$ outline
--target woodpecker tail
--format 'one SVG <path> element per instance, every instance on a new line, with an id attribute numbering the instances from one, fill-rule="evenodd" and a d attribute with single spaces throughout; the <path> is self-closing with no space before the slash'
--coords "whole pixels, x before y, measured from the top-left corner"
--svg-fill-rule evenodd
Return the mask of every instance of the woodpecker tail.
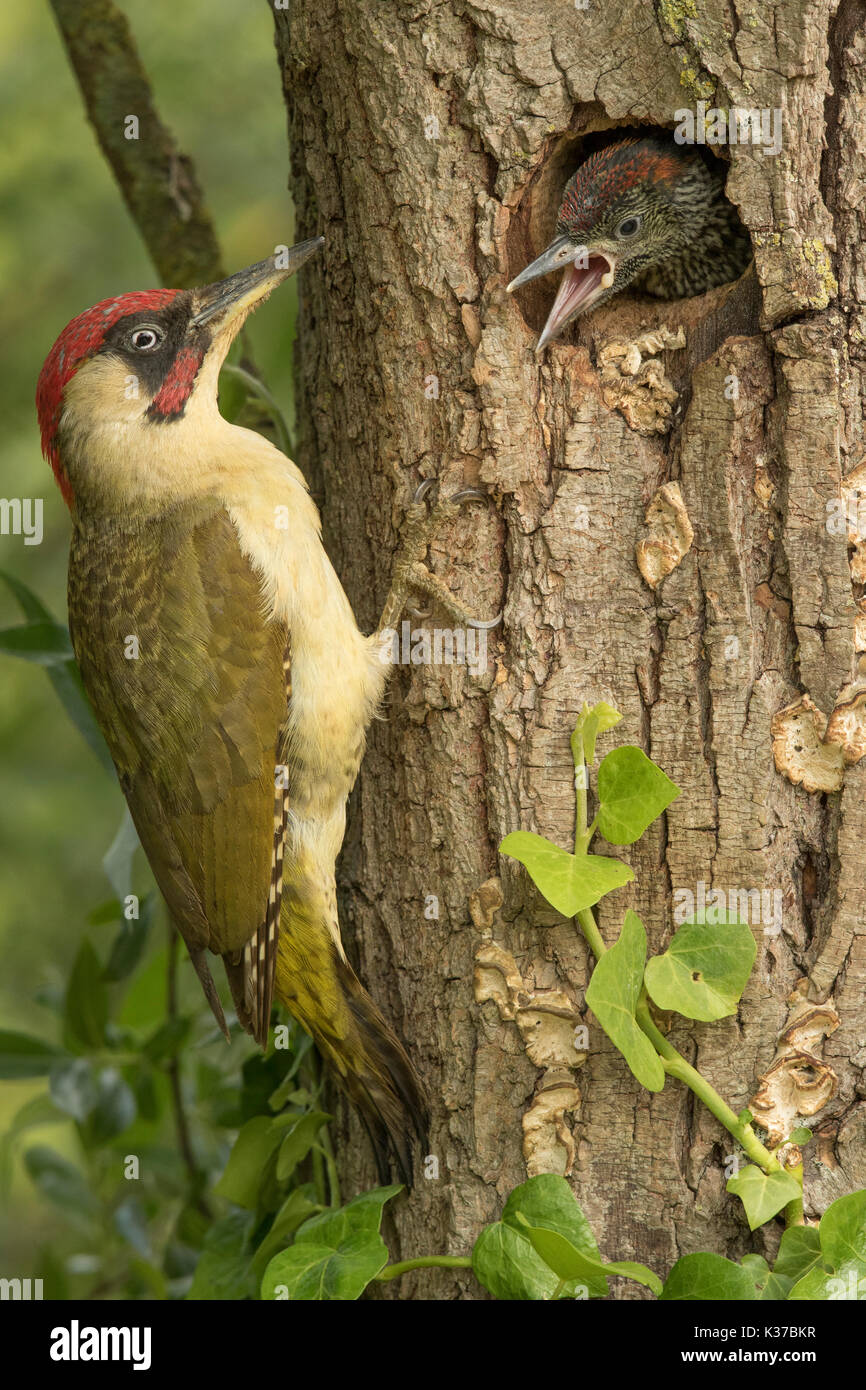
<path id="1" fill-rule="evenodd" d="M 405 1050 L 339 950 L 332 935 L 321 920 L 313 923 L 297 902 L 288 905 L 284 899 L 277 954 L 275 993 L 314 1039 L 339 1085 L 359 1112 L 374 1146 L 380 1181 L 387 1184 L 391 1173 L 390 1157 L 393 1152 L 403 1180 L 411 1186 L 413 1173 L 412 1154 L 415 1136 L 425 1143 L 428 1125 L 428 1107 L 423 1087 Z"/>

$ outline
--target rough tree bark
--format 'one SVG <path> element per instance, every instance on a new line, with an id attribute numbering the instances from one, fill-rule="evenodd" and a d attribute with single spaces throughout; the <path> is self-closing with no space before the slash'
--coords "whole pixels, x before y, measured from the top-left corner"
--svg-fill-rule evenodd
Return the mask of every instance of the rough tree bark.
<path id="1" fill-rule="evenodd" d="M 641 1090 L 582 1003 L 591 963 L 574 926 L 544 907 L 519 865 L 496 857 L 501 836 L 522 827 L 571 845 L 574 807 L 568 736 L 583 701 L 611 700 L 625 715 L 613 741 L 638 742 L 682 787 L 682 796 L 630 853 L 637 881 L 602 904 L 600 928 L 611 943 L 629 903 L 642 915 L 656 951 L 671 937 L 673 891 L 697 886 L 782 893 L 782 932 L 755 927 L 759 956 L 737 1018 L 702 1026 L 673 1017 L 671 1037 L 738 1111 L 772 1063 L 795 985 L 839 1012 L 838 1030 L 811 1038 L 815 1083 L 838 1091 L 820 1113 L 806 1162 L 807 1214 L 866 1181 L 863 1028 L 866 805 L 855 680 L 866 627 L 858 605 L 866 572 L 843 527 L 827 523 L 861 454 L 866 271 L 862 220 L 866 7 L 861 0 L 768 0 L 624 0 L 620 6 L 528 0 L 296 0 L 274 12 L 287 107 L 300 235 L 326 234 L 325 259 L 306 273 L 300 332 L 300 463 L 323 496 L 327 544 L 366 630 L 376 622 L 406 501 L 420 478 L 438 475 L 445 491 L 481 482 L 494 499 L 487 513 L 474 508 L 435 546 L 435 568 L 481 614 L 506 611 L 482 679 L 445 665 L 399 669 L 362 770 L 341 865 L 343 925 L 364 979 L 403 1033 L 435 1100 L 431 1150 L 440 1167 L 397 1212 L 394 1253 L 463 1252 L 527 1171 L 522 1120 L 535 1100 L 530 1165 L 567 1171 L 607 1258 L 638 1258 L 664 1274 L 679 1255 L 704 1248 L 734 1256 L 778 1241 L 771 1229 L 752 1237 L 724 1186 L 731 1139 L 676 1082 L 654 1097 Z M 622 296 L 536 360 L 532 348 L 554 290 L 549 281 L 510 299 L 503 286 L 549 239 L 562 185 L 588 145 L 610 129 L 674 129 L 676 111 L 697 103 L 783 110 L 783 150 L 774 158 L 745 143 L 715 151 L 729 162 L 728 193 L 753 237 L 757 265 L 736 286 L 672 305 Z M 677 565 L 653 590 L 635 562 L 649 502 L 671 481 L 656 507 Z M 546 1002 L 574 1005 L 590 1027 L 587 1065 L 563 1071 Z M 470 1278 L 424 1270 L 385 1297 L 482 1297 Z M 618 367 L 623 345 L 658 327 L 684 331 L 685 348 L 642 347 L 653 361 L 630 378 Z M 359 1187 L 375 1180 L 358 1128 L 348 1120 L 340 1141 L 344 1170 Z M 539 1019 L 554 1063 L 535 1066 L 509 1009 L 529 1032 Z M 505 896 L 501 912 L 468 900 L 497 873 Z M 847 754 L 821 737 L 835 708 L 850 737 Z M 515 959 L 510 987 L 490 939 Z M 644 1297 L 635 1284 L 619 1284 L 615 1298 Z M 439 899 L 439 919 L 424 918 L 428 894 Z M 644 568 L 668 553 L 650 544 Z M 773 760 L 793 757 L 792 781 Z"/>

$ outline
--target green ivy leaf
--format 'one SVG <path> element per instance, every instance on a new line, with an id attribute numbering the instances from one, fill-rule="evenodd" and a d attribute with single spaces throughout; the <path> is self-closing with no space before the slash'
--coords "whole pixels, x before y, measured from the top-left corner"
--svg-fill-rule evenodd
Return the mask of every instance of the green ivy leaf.
<path id="1" fill-rule="evenodd" d="M 570 917 L 598 902 L 601 898 L 635 878 L 633 871 L 618 859 L 594 855 L 573 855 L 532 832 L 517 831 L 506 836 L 499 847 L 501 852 L 521 862 L 544 897 L 558 912 Z"/>
<path id="2" fill-rule="evenodd" d="M 261 1296 L 263 1300 L 284 1298 L 293 1301 L 355 1301 L 386 1264 L 388 1252 L 379 1232 L 384 1204 L 401 1190 L 400 1185 L 393 1185 L 362 1194 L 336 1212 L 326 1212 L 305 1222 L 298 1230 L 293 1245 L 275 1256 L 268 1265 L 262 1281 Z"/>
<path id="3" fill-rule="evenodd" d="M 527 1226 L 526 1233 L 534 1249 L 560 1279 L 585 1284 L 594 1275 L 627 1277 L 649 1288 L 658 1295 L 662 1289 L 662 1281 L 647 1267 L 637 1262 L 625 1261 L 606 1264 L 579 1251 L 564 1237 L 553 1231 Z"/>
<path id="4" fill-rule="evenodd" d="M 676 1011 L 688 1018 L 706 1022 L 717 1020 L 736 1013 L 737 1004 L 751 972 L 756 953 L 756 944 L 749 926 L 738 921 L 723 926 L 690 921 L 683 924 L 675 934 L 666 951 L 648 962 L 645 973 L 645 983 L 650 996 L 661 1009 Z"/>
<path id="5" fill-rule="evenodd" d="M 255 1287 L 251 1278 L 252 1251 L 250 1247 L 250 1239 L 256 1221 L 251 1212 L 235 1210 L 218 1220 L 206 1234 L 191 1286 L 186 1296 L 189 1301 L 224 1300 L 241 1300 L 254 1295 Z"/>
<path id="6" fill-rule="evenodd" d="M 311 1149 L 320 1130 L 333 1117 L 323 1112 L 315 1111 L 293 1117 L 281 1145 L 278 1154 L 276 1175 L 279 1182 L 286 1182 Z"/>
<path id="7" fill-rule="evenodd" d="M 796 1178 L 781 1169 L 767 1174 L 751 1163 L 727 1181 L 726 1190 L 739 1197 L 743 1204 L 750 1229 L 754 1230 L 768 1221 L 793 1200 L 800 1196 L 801 1190 Z"/>
<path id="8" fill-rule="evenodd" d="M 764 1289 L 763 1298 L 787 1299 L 793 1285 L 821 1264 L 821 1248 L 818 1228 L 805 1226 L 793 1226 L 786 1229 L 782 1236 L 779 1249 L 770 1280 Z"/>
<path id="9" fill-rule="evenodd" d="M 392 1184 L 363 1192 L 336 1211 L 329 1210 L 305 1222 L 297 1232 L 296 1243 L 306 1241 L 336 1246 L 349 1235 L 379 1233 L 384 1205 L 403 1189 L 401 1184 Z"/>
<path id="10" fill-rule="evenodd" d="M 226 1167 L 215 1188 L 216 1193 L 240 1207 L 255 1211 L 265 1180 L 266 1172 L 283 1136 L 283 1130 L 274 1124 L 273 1120 L 265 1116 L 256 1116 L 243 1125 L 232 1148 Z"/>
<path id="11" fill-rule="evenodd" d="M 763 1299 L 767 1297 L 766 1291 L 768 1283 L 773 1279 L 768 1262 L 763 1256 L 756 1254 L 745 1254 L 740 1262 L 742 1268 L 746 1269 L 751 1275 L 758 1299 Z M 773 1297 L 779 1297 L 775 1293 Z"/>
<path id="12" fill-rule="evenodd" d="M 630 908 L 626 914 L 619 940 L 596 963 L 585 997 L 600 1025 L 624 1057 L 630 1069 L 640 1083 L 651 1091 L 660 1091 L 664 1088 L 665 1075 L 662 1063 L 654 1048 L 637 1023 L 635 1013 L 641 991 L 647 946 L 646 932 L 639 917 Z"/>
<path id="13" fill-rule="evenodd" d="M 534 1250 L 525 1234 L 500 1221 L 486 1226 L 478 1236 L 472 1251 L 472 1268 L 479 1282 L 497 1299 L 505 1301 L 543 1301 L 551 1299 L 561 1282 Z M 566 1290 L 563 1296 L 574 1296 Z"/>
<path id="14" fill-rule="evenodd" d="M 554 1174 L 542 1174 L 533 1177 L 511 1191 L 503 1209 L 502 1221 L 522 1233 L 526 1225 L 557 1233 L 588 1258 L 599 1263 L 600 1254 L 590 1225 L 565 1178 Z M 604 1297 L 608 1291 L 606 1279 L 597 1277 L 587 1281 L 590 1297 Z"/>
<path id="15" fill-rule="evenodd" d="M 863 1301 L 866 1297 L 866 1190 L 861 1190 L 835 1200 L 822 1217 L 818 1230 L 820 1257 L 825 1269 L 815 1266 L 795 1283 L 789 1294 L 790 1301 Z"/>
<path id="16" fill-rule="evenodd" d="M 388 1251 L 380 1235 L 364 1234 L 347 1238 L 337 1249 L 308 1243 L 296 1244 L 274 1257 L 267 1267 L 262 1283 L 261 1300 L 284 1299 L 291 1301 L 355 1301 L 387 1263 Z"/>
<path id="17" fill-rule="evenodd" d="M 79 948 L 68 981 L 64 1006 L 64 1041 L 74 1050 L 102 1048 L 105 1040 L 105 1027 L 108 1020 L 108 997 L 100 961 L 91 943 L 85 939 Z"/>
<path id="18" fill-rule="evenodd" d="M 601 762 L 597 776 L 598 816 L 598 829 L 610 844 L 625 845 L 635 842 L 649 826 L 680 793 L 680 789 L 639 748 L 629 745 L 612 750 Z"/>
<path id="19" fill-rule="evenodd" d="M 788 1141 L 799 1146 L 803 1146 L 809 1143 L 812 1137 L 812 1132 L 807 1126 L 799 1126 L 794 1129 L 788 1137 Z"/>
<path id="20" fill-rule="evenodd" d="M 697 1253 L 681 1257 L 672 1268 L 660 1296 L 660 1301 L 758 1301 L 754 1279 L 750 1270 L 712 1253 Z"/>
<path id="21" fill-rule="evenodd" d="M 298 1228 L 311 1217 L 319 1213 L 321 1209 L 316 1200 L 316 1191 L 314 1185 L 309 1183 L 292 1189 L 275 1215 L 269 1231 L 257 1248 L 253 1260 L 253 1268 L 257 1275 L 257 1284 L 260 1284 L 263 1271 L 273 1256 L 287 1245 Z"/>
<path id="22" fill-rule="evenodd" d="M 501 1220 L 485 1228 L 479 1236 L 472 1253 L 473 1268 L 479 1280 L 496 1298 L 504 1300 L 537 1301 L 550 1300 L 562 1281 L 534 1247 L 529 1237 L 530 1228 L 553 1233 L 569 1243 L 570 1247 L 595 1264 L 593 1269 L 586 1269 L 579 1281 L 569 1280 L 559 1296 L 573 1299 L 579 1285 L 585 1286 L 588 1297 L 604 1297 L 609 1289 L 602 1272 L 598 1248 L 588 1222 L 565 1179 L 557 1175 L 543 1173 L 512 1190 L 504 1206 Z"/>
<path id="23" fill-rule="evenodd" d="M 615 727 L 622 719 L 621 713 L 602 700 L 590 709 L 585 702 L 571 738 L 571 745 L 573 756 L 576 762 L 580 761 L 581 749 L 586 763 L 593 764 L 595 759 L 595 747 L 597 736 Z"/>
<path id="24" fill-rule="evenodd" d="M 40 1039 L 10 1030 L 0 1030 L 0 1081 L 30 1079 L 48 1075 L 56 1062 L 67 1056 L 61 1049 Z"/>
<path id="25" fill-rule="evenodd" d="M 760 1301 L 787 1301 L 790 1284 L 780 1279 L 775 1273 L 771 1272 L 761 1284 L 756 1287 Z"/>

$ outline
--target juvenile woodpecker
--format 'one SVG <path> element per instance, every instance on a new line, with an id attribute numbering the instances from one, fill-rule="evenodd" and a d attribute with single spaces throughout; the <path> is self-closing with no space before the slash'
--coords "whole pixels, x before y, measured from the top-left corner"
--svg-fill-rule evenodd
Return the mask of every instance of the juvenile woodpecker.
<path id="1" fill-rule="evenodd" d="M 206 953 L 222 956 L 240 1024 L 264 1047 L 267 1041 L 273 991 L 311 1034 L 368 1127 L 383 1175 L 390 1144 L 404 1175 L 411 1174 L 412 1132 L 424 1136 L 427 1110 L 423 1089 L 409 1058 L 347 962 L 338 924 L 334 864 L 344 836 L 346 804 L 388 673 L 377 634 L 363 636 L 321 542 L 319 514 L 298 468 L 262 436 L 226 422 L 217 407 L 220 366 L 248 314 L 323 244 L 319 238 L 201 289 L 136 292 L 105 300 L 72 320 L 54 343 L 38 380 L 37 402 L 43 445 L 73 518 L 68 587 L 70 632 L 82 679 L 107 743 L 145 853 L 219 1024 L 229 1036 Z M 431 525 L 456 512 L 453 501 L 432 509 L 413 504 L 382 626 L 393 626 L 410 589 L 438 598 L 452 612 L 466 613 L 423 563 Z"/>
<path id="2" fill-rule="evenodd" d="M 509 293 L 539 276 L 564 268 L 562 281 L 535 351 L 541 351 L 574 317 L 602 304 L 628 286 L 666 300 L 693 296 L 738 278 L 752 258 L 748 235 L 725 197 L 722 174 L 707 165 L 700 155 L 672 142 L 648 138 L 627 138 L 593 153 L 567 182 L 556 222 L 556 236 L 545 251 L 508 284 Z"/>

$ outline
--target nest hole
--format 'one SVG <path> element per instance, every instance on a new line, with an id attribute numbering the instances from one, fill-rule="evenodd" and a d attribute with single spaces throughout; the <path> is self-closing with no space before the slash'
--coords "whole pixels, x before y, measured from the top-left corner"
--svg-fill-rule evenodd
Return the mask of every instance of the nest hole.
<path id="1" fill-rule="evenodd" d="M 753 261 L 739 279 L 710 290 L 704 295 L 678 300 L 663 300 L 627 288 L 603 305 L 577 317 L 554 343 L 591 346 L 594 340 L 611 332 L 626 336 L 664 323 L 674 331 L 682 324 L 689 333 L 708 319 L 717 318 L 717 331 L 702 334 L 696 353 L 680 354 L 680 369 L 691 370 L 714 351 L 723 337 L 758 331 L 760 299 Z M 530 176 L 511 219 L 506 242 L 506 276 L 509 281 L 542 252 L 554 238 L 557 215 L 566 183 L 592 153 L 628 137 L 665 139 L 672 136 L 673 128 L 653 125 L 619 125 L 594 112 L 587 117 L 585 129 L 566 133 L 551 140 Z M 536 337 L 542 331 L 559 285 L 559 276 L 554 274 L 530 282 L 516 291 L 514 298 L 527 326 Z M 726 170 L 729 161 L 725 147 L 694 146 L 695 150 L 710 166 Z M 748 231 L 734 206 L 738 222 Z"/>

